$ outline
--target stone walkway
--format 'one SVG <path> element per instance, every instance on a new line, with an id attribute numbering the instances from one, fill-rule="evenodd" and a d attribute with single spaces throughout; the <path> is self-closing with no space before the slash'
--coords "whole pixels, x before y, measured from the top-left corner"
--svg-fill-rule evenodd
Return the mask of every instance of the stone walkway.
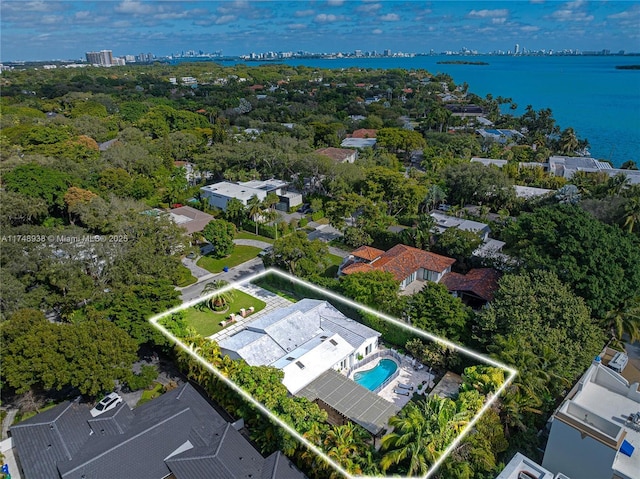
<path id="1" fill-rule="evenodd" d="M 293 303 L 271 292 L 252 284 L 248 283 L 235 288 L 246 293 L 267 303 L 264 309 L 245 318 L 239 317 L 234 324 L 208 337 L 208 339 L 219 341 L 227 338 L 235 334 L 244 329 L 245 324 L 264 315 L 292 304 Z"/>

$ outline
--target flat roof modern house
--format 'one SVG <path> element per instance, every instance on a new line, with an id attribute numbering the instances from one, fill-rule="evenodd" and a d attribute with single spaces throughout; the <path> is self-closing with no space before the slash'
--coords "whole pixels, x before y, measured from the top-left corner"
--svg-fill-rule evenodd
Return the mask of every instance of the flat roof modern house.
<path id="1" fill-rule="evenodd" d="M 640 391 L 638 382 L 631 384 L 620 374 L 603 364 L 598 356 L 551 418 L 551 427 L 542 465 L 553 473 L 562 473 L 572 478 L 607 479 L 640 479 Z"/>
<path id="2" fill-rule="evenodd" d="M 200 189 L 202 197 L 207 199 L 210 205 L 225 211 L 229 201 L 234 198 L 238 200 L 245 206 L 250 199 L 255 196 L 262 202 L 269 193 L 275 193 L 279 198 L 280 202 L 276 207 L 277 209 L 286 210 L 302 204 L 302 194 L 287 191 L 288 183 L 284 181 L 275 179 L 268 180 L 255 180 L 244 182 L 233 183 L 224 181 L 202 187 Z"/>
<path id="3" fill-rule="evenodd" d="M 263 479 L 305 479 L 304 475 L 279 451 L 265 458 L 188 383 L 132 410 L 124 403 L 93 418 L 90 412 L 91 405 L 74 401 L 67 401 L 53 408 L 12 426 L 10 432 L 25 479 L 98 479 L 125 478 L 148 479 L 209 479 L 213 478 L 236 479 L 258 478 Z"/>

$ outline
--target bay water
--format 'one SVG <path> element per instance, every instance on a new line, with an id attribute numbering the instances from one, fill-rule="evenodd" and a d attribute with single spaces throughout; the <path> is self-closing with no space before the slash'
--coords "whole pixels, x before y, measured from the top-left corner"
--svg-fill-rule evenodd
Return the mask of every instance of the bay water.
<path id="1" fill-rule="evenodd" d="M 433 73 L 441 72 L 451 75 L 456 84 L 468 83 L 469 91 L 484 97 L 488 94 L 512 98 L 519 108 L 513 113 L 521 115 L 528 104 L 535 109 L 550 108 L 560 128 L 574 127 L 578 138 L 589 140 L 592 157 L 611 161 L 617 167 L 629 159 L 640 163 L 640 70 L 615 69 L 616 65 L 640 65 L 640 56 L 457 56 L 435 55 L 430 56 L 365 58 L 313 58 L 278 60 L 277 63 L 336 69 L 355 67 L 379 69 L 401 68 L 410 70 L 423 69 Z M 489 65 L 441 64 L 439 61 L 484 61 Z M 248 66 L 261 62 L 247 62 Z"/>

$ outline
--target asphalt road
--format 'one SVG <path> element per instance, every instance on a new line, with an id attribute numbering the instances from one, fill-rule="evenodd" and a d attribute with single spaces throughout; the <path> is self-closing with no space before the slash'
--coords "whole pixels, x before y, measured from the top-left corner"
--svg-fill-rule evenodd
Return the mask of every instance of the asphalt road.
<path id="1" fill-rule="evenodd" d="M 242 264 L 232 268 L 227 272 L 222 272 L 217 274 L 213 274 L 199 278 L 198 282 L 181 290 L 181 295 L 183 302 L 187 302 L 199 297 L 207 283 L 214 280 L 223 280 L 231 283 L 236 282 L 247 277 L 258 273 L 264 271 L 263 263 L 261 258 L 255 258 Z"/>

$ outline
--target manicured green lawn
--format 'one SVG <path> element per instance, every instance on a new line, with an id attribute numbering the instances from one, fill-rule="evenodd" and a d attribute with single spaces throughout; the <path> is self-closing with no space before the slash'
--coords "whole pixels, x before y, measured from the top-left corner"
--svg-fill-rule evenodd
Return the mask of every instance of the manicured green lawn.
<path id="1" fill-rule="evenodd" d="M 255 240 L 262 241 L 268 243 L 273 244 L 275 240 L 274 239 L 252 233 L 245 231 L 238 231 L 235 236 L 235 239 L 242 239 Z"/>
<path id="2" fill-rule="evenodd" d="M 323 275 L 329 278 L 335 278 L 337 274 L 339 266 L 342 262 L 343 258 L 336 255 L 330 254 L 327 256 L 331 259 L 331 264 L 325 271 Z"/>
<path id="3" fill-rule="evenodd" d="M 152 389 L 147 389 L 142 392 L 142 395 L 136 406 L 139 406 L 153 399 L 160 396 L 163 392 L 163 384 L 156 382 Z"/>
<path id="4" fill-rule="evenodd" d="M 197 265 L 213 273 L 218 273 L 222 271 L 225 266 L 229 267 L 233 267 L 255 258 L 262 249 L 250 246 L 236 245 L 232 254 L 226 257 L 227 258 L 218 259 L 208 255 L 202 257 L 197 261 Z"/>
<path id="5" fill-rule="evenodd" d="M 262 301 L 241 291 L 233 290 L 235 295 L 234 299 L 229 305 L 229 309 L 223 312 L 215 312 L 207 308 L 197 309 L 193 307 L 185 310 L 185 319 L 189 326 L 193 327 L 198 333 L 205 337 L 209 336 L 218 332 L 223 329 L 219 324 L 220 322 L 228 317 L 230 313 L 239 313 L 241 308 L 249 309 L 252 305 L 255 309 L 254 314 L 264 308 L 267 305 Z"/>

